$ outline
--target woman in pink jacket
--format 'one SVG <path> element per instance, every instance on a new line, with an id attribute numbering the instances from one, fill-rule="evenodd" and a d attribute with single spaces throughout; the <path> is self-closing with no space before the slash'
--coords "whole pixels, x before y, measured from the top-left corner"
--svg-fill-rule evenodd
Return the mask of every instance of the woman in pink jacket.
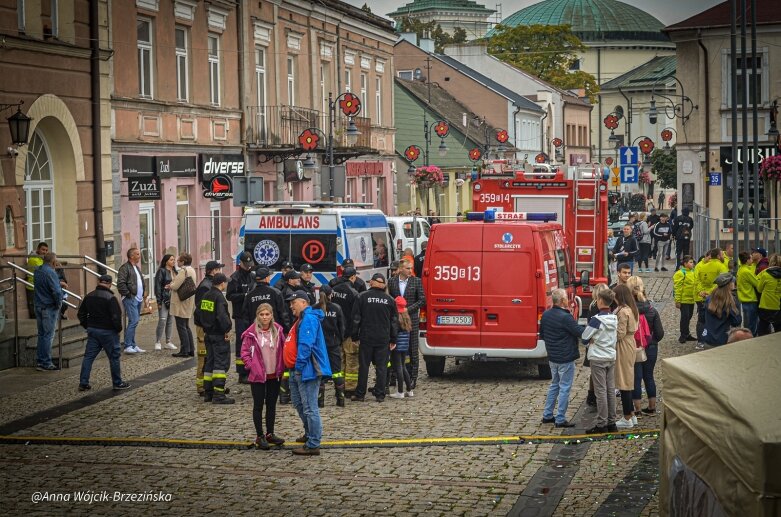
<path id="1" fill-rule="evenodd" d="M 253 398 L 253 420 L 257 436 L 254 447 L 269 451 L 270 445 L 282 445 L 285 441 L 274 435 L 275 415 L 281 380 L 284 369 L 283 348 L 285 338 L 282 326 L 274 322 L 272 306 L 265 303 L 258 306 L 255 320 L 242 335 L 241 357 L 247 370 Z M 266 408 L 266 434 L 263 433 L 263 408 L 265 402 Z"/>

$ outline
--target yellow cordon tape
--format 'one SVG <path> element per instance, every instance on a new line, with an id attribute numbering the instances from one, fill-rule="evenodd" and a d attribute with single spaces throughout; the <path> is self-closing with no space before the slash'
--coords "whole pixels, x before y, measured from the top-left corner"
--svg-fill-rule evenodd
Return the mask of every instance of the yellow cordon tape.
<path id="1" fill-rule="evenodd" d="M 517 445 L 550 443 L 554 444 L 575 445 L 594 442 L 618 440 L 658 439 L 659 429 L 647 429 L 638 432 L 630 431 L 585 435 L 535 435 L 513 436 L 419 438 L 395 439 L 339 440 L 321 442 L 322 448 L 368 448 L 391 447 L 413 447 L 465 445 Z M 0 444 L 9 445 L 67 445 L 90 446 L 134 446 L 184 448 L 230 449 L 244 449 L 252 447 L 252 442 L 211 440 L 191 440 L 139 437 L 68 437 L 0 435 Z M 287 443 L 282 447 L 301 447 L 301 443 Z"/>

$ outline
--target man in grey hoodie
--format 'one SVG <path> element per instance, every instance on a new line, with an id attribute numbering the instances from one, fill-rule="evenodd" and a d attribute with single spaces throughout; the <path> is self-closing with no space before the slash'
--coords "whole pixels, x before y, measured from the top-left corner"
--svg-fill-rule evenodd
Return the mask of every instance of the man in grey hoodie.
<path id="1" fill-rule="evenodd" d="M 604 290 L 599 293 L 596 303 L 600 312 L 591 318 L 582 336 L 583 343 L 589 343 L 587 354 L 591 368 L 591 376 L 593 381 L 597 404 L 597 417 L 594 427 L 587 430 L 585 434 L 596 434 L 617 431 L 616 425 L 615 386 L 614 378 L 615 370 L 617 332 L 617 316 L 609 311 L 616 298 L 612 290 Z"/>

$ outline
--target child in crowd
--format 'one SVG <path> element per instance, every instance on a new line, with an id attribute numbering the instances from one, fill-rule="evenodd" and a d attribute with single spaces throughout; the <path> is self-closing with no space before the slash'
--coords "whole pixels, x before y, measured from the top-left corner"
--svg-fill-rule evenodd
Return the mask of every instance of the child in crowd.
<path id="1" fill-rule="evenodd" d="M 688 341 L 697 341 L 697 338 L 693 337 L 690 332 L 690 322 L 693 316 L 696 297 L 697 279 L 694 270 L 694 261 L 692 256 L 687 255 L 683 257 L 681 267 L 673 276 L 675 306 L 680 310 L 680 322 L 679 326 L 680 330 L 678 342 L 682 344 Z"/>
<path id="2" fill-rule="evenodd" d="M 588 344 L 587 357 L 590 363 L 592 379 L 596 398 L 597 416 L 595 426 L 587 430 L 586 434 L 594 434 L 617 431 L 616 422 L 616 398 L 614 394 L 615 384 L 614 380 L 615 372 L 617 332 L 617 315 L 611 313 L 611 307 L 615 300 L 614 293 L 608 289 L 602 289 L 594 296 L 599 312 L 595 316 L 591 317 L 582 337 L 583 342 Z"/>
<path id="3" fill-rule="evenodd" d="M 405 357 L 409 350 L 410 334 L 412 327 L 412 323 L 409 314 L 405 311 L 407 303 L 403 296 L 397 296 L 395 299 L 398 312 L 398 323 L 399 327 L 395 346 L 391 344 L 391 362 L 395 373 L 398 389 L 398 393 L 391 393 L 389 397 L 400 399 L 406 397 L 413 397 L 414 394 L 411 388 L 411 379 L 409 373 L 404 365 Z M 405 394 L 404 390 L 405 382 L 407 390 Z"/>
<path id="4" fill-rule="evenodd" d="M 592 290 L 592 301 L 588 309 L 587 318 L 590 319 L 600 313 L 597 301 L 598 301 L 599 293 L 605 290 L 609 290 L 607 284 L 602 283 L 594 286 Z M 596 399 L 594 390 L 593 379 L 590 378 L 589 384 L 589 388 L 586 401 L 589 406 L 593 407 L 597 407 Z M 583 367 L 590 367 L 588 353 L 583 362 Z"/>

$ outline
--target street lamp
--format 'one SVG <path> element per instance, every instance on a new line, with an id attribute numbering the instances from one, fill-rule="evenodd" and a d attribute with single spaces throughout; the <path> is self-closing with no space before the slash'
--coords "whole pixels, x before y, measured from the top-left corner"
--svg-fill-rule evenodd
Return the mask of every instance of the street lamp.
<path id="1" fill-rule="evenodd" d="M 669 76 L 663 79 L 657 79 L 652 86 L 650 105 L 648 114 L 650 124 L 657 124 L 659 110 L 657 110 L 655 96 L 667 100 L 671 105 L 664 105 L 664 112 L 667 118 L 681 118 L 684 125 L 694 110 L 699 108 L 695 105 L 691 99 L 685 95 L 684 87 L 680 80 L 674 76 Z M 656 91 L 656 86 L 659 80 L 674 79 L 681 89 L 681 95 L 668 96 Z"/>
<path id="2" fill-rule="evenodd" d="M 484 144 L 468 150 L 468 158 L 475 163 L 482 158 L 488 158 L 492 147 L 492 138 L 491 131 L 484 118 L 480 123 L 483 127 Z M 509 151 L 506 145 L 509 140 L 509 134 L 506 129 L 500 128 L 494 128 L 493 139 L 499 144 L 495 147 L 498 157 Z"/>
<path id="3" fill-rule="evenodd" d="M 444 158 L 449 150 L 444 139 L 449 135 L 450 125 L 446 120 L 441 120 L 431 123 L 429 123 L 426 112 L 424 110 L 424 139 L 425 143 L 424 160 L 426 166 L 430 165 L 429 160 L 430 155 L 429 150 L 432 138 L 432 130 L 440 139 L 440 143 L 438 147 L 438 155 L 440 158 Z"/>
<path id="4" fill-rule="evenodd" d="M 555 159 L 560 162 L 563 162 L 564 156 L 564 141 L 560 138 L 556 137 L 551 140 L 551 144 L 554 146 L 555 152 L 554 150 Z"/>
<path id="5" fill-rule="evenodd" d="M 639 141 L 639 146 L 640 151 L 643 155 L 642 166 L 650 166 L 651 164 L 650 155 L 654 149 L 655 145 L 653 141 L 649 136 L 641 135 L 632 142 L 632 147 Z"/>
<path id="6" fill-rule="evenodd" d="M 11 116 L 7 118 L 11 135 L 11 140 L 13 145 L 26 145 L 28 141 L 31 118 L 22 113 L 21 108 L 24 103 L 21 99 L 20 102 L 15 104 L 0 104 L 0 112 L 10 108 L 16 107 L 17 111 Z"/>
<path id="7" fill-rule="evenodd" d="M 346 142 L 350 147 L 355 144 L 360 133 L 354 121 L 354 117 L 361 111 L 361 103 L 358 97 L 349 92 L 344 92 L 334 99 L 332 93 L 329 91 L 328 104 L 328 131 L 327 135 L 319 128 L 311 127 L 304 130 L 298 138 L 301 149 L 308 153 L 302 165 L 304 169 L 311 172 L 317 170 L 317 165 L 312 157 L 311 153 L 319 147 L 321 136 L 326 138 L 326 159 L 329 169 L 329 197 L 332 201 L 334 197 L 334 174 L 335 170 L 334 143 L 334 134 L 336 118 L 336 108 L 337 104 L 344 115 L 348 117 L 348 125 L 345 131 Z"/>

